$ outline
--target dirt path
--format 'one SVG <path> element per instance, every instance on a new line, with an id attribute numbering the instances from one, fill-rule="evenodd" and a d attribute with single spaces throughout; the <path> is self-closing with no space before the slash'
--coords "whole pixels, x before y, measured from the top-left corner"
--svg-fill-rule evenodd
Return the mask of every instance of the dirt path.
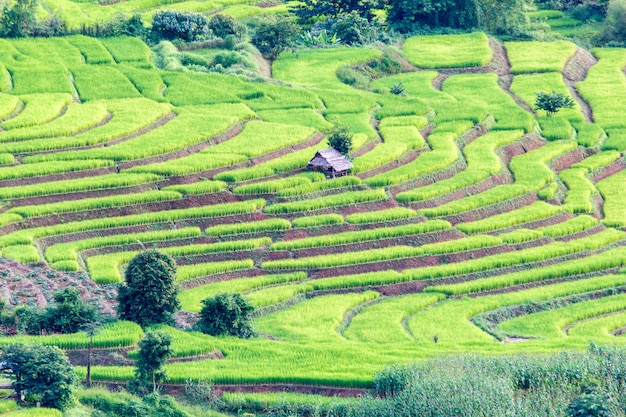
<path id="1" fill-rule="evenodd" d="M 580 95 L 576 87 L 577 83 L 585 80 L 590 68 L 597 63 L 597 61 L 590 52 L 578 47 L 574 55 L 566 64 L 563 71 L 563 79 L 571 95 L 577 101 L 587 123 L 594 123 L 592 108 Z"/>
<path id="2" fill-rule="evenodd" d="M 269 79 L 273 78 L 272 67 L 272 63 L 264 58 L 258 51 L 255 55 L 255 58 L 257 62 L 259 68 L 259 72 L 261 76 L 267 79 Z"/>
<path id="3" fill-rule="evenodd" d="M 533 110 L 529 105 L 522 101 L 520 97 L 511 92 L 510 88 L 513 80 L 513 75 L 510 73 L 511 67 L 506 50 L 502 44 L 493 38 L 489 38 L 491 48 L 493 52 L 493 58 L 490 66 L 494 72 L 498 75 L 498 83 L 503 90 L 510 96 L 512 97 L 516 104 L 532 114 L 534 114 Z"/>

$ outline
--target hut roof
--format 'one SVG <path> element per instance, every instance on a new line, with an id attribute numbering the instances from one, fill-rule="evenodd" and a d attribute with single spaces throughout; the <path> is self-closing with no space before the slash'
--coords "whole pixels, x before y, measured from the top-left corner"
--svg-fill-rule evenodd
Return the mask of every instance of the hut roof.
<path id="1" fill-rule="evenodd" d="M 321 150 L 316 153 L 313 159 L 309 162 L 309 166 L 321 167 L 327 169 L 333 168 L 336 171 L 345 171 L 353 168 L 353 164 L 345 158 L 346 157 L 336 150 L 332 148 Z"/>

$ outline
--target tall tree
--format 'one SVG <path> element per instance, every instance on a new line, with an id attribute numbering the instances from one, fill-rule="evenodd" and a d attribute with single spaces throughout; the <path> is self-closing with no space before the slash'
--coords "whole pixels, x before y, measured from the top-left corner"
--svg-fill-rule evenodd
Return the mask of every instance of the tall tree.
<path id="1" fill-rule="evenodd" d="M 179 309 L 180 304 L 177 298 L 178 289 L 175 283 L 176 266 L 172 258 L 155 250 L 142 252 L 133 258 L 129 264 L 125 276 L 125 284 L 120 285 L 118 292 L 118 314 L 120 319 L 133 321 L 143 326 L 160 323 L 166 323 L 172 321 L 172 314 Z"/>
<path id="2" fill-rule="evenodd" d="M 252 38 L 251 42 L 261 53 L 266 59 L 275 60 L 281 52 L 293 47 L 299 30 L 298 26 L 291 19 L 283 17 L 268 16 L 258 25 Z"/>
<path id="3" fill-rule="evenodd" d="M 139 343 L 139 348 L 138 357 L 136 361 L 135 378 L 129 385 L 130 390 L 138 394 L 147 394 L 149 390 L 148 387 L 152 388 L 152 392 L 156 392 L 157 388 L 157 384 L 167 378 L 167 375 L 163 369 L 163 366 L 168 358 L 173 355 L 174 351 L 171 347 L 172 336 L 163 332 L 157 332 L 149 331 Z"/>
<path id="4" fill-rule="evenodd" d="M 73 392 L 76 385 L 76 375 L 64 352 L 56 347 L 36 345 L 13 344 L 5 348 L 0 360 L 3 373 L 11 380 L 19 402 L 26 392 L 34 397 L 42 406 L 63 409 L 72 403 Z"/>

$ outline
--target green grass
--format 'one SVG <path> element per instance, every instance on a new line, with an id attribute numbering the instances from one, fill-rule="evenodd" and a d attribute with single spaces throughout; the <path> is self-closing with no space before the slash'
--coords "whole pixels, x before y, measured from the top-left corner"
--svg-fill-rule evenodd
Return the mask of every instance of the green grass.
<path id="1" fill-rule="evenodd" d="M 8 130 L 44 124 L 60 116 L 62 110 L 72 102 L 72 97 L 68 94 L 30 94 L 32 95 L 21 96 L 20 99 L 25 105 L 24 109 L 15 117 L 1 123 L 2 128 Z"/>
<path id="2" fill-rule="evenodd" d="M 514 226 L 525 223 L 547 218 L 562 212 L 563 208 L 540 201 L 519 209 L 470 222 L 456 224 L 455 227 L 462 232 L 470 234 L 475 233 L 484 233 Z"/>
<path id="3" fill-rule="evenodd" d="M 346 222 L 353 224 L 357 224 L 378 223 L 411 218 L 416 216 L 416 211 L 402 207 L 397 207 L 391 209 L 367 212 L 363 213 L 356 213 L 346 216 Z"/>
<path id="4" fill-rule="evenodd" d="M 305 228 L 312 227 L 316 227 L 328 225 L 340 224 L 344 222 L 344 220 L 342 216 L 338 214 L 329 214 L 325 215 L 309 216 L 293 218 L 292 223 L 293 227 Z"/>
<path id="5" fill-rule="evenodd" d="M 218 236 L 248 233 L 254 233 L 270 231 L 277 231 L 286 230 L 291 228 L 291 223 L 284 219 L 269 219 L 260 221 L 244 223 L 222 224 L 209 227 L 205 231 L 206 235 L 211 236 Z"/>
<path id="6" fill-rule="evenodd" d="M 491 59 L 492 55 L 487 36 L 483 33 L 477 32 L 475 33 L 456 35 L 442 35 L 420 36 L 410 38 L 403 44 L 403 50 L 407 58 L 413 65 L 423 68 L 457 68 L 474 67 L 486 65 Z"/>
<path id="7" fill-rule="evenodd" d="M 597 191 L 594 185 L 586 176 L 588 172 L 586 168 L 571 168 L 560 172 L 559 177 L 564 183 L 567 186 L 568 190 L 563 208 L 572 213 L 592 213 L 594 207 L 591 198 Z"/>
<path id="8" fill-rule="evenodd" d="M 545 72 L 547 73 L 534 74 L 516 75 L 513 79 L 510 90 L 524 101 L 529 106 L 535 110 L 540 117 L 546 116 L 546 111 L 535 109 L 536 100 L 538 93 L 542 92 L 549 93 L 553 91 L 573 99 L 566 85 L 560 72 Z M 570 121 L 583 121 L 583 116 L 580 110 L 578 103 L 574 100 L 574 107 L 570 109 L 562 109 L 557 113 L 559 117 L 562 117 Z"/>

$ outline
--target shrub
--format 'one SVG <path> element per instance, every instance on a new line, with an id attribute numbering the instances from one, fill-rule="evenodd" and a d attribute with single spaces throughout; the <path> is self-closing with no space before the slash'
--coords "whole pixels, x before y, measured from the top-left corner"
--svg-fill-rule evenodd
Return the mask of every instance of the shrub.
<path id="1" fill-rule="evenodd" d="M 215 336 L 228 335 L 246 338 L 253 336 L 254 333 L 249 322 L 249 315 L 253 312 L 254 308 L 238 293 L 229 294 L 225 293 L 221 293 L 213 297 L 202 300 L 203 307 L 200 312 L 200 319 L 196 326 L 201 332 Z"/>
<path id="2" fill-rule="evenodd" d="M 340 125 L 334 128 L 327 137 L 328 145 L 333 148 L 339 152 L 343 155 L 347 155 L 352 151 L 352 146 L 353 134 L 350 132 L 349 127 Z"/>

